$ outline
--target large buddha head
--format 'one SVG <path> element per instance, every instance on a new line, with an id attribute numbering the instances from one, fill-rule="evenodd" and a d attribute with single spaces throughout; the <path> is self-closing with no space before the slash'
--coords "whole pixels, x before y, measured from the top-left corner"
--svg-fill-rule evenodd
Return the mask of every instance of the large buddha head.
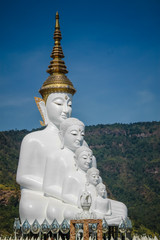
<path id="1" fill-rule="evenodd" d="M 65 119 L 70 117 L 71 116 L 72 106 L 72 97 L 76 91 L 71 81 L 67 78 L 66 73 L 67 75 L 68 71 L 65 65 L 65 62 L 62 60 L 64 57 L 62 49 L 60 42 L 62 38 L 61 35 L 59 21 L 59 16 L 57 11 L 56 16 L 56 22 L 54 36 L 55 45 L 54 45 L 51 57 L 53 60 L 51 61 L 47 71 L 50 75 L 44 83 L 39 91 L 43 99 L 39 105 L 37 104 L 40 111 L 43 119 L 46 124 L 50 122 L 54 124 L 59 128 L 61 122 Z"/>
<path id="2" fill-rule="evenodd" d="M 48 97 L 46 103 L 46 109 L 49 122 L 51 122 L 57 126 L 59 129 L 59 127 L 63 120 L 68 118 L 71 117 L 72 107 L 72 96 L 71 94 L 63 93 L 51 93 Z"/>

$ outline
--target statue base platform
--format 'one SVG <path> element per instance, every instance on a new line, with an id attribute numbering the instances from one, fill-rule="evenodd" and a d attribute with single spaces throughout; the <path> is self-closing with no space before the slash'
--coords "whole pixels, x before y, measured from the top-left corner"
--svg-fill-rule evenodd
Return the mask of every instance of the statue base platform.
<path id="1" fill-rule="evenodd" d="M 101 219 L 88 219 L 70 220 L 70 225 L 67 220 L 64 220 L 60 226 L 57 221 L 56 222 L 56 218 L 50 226 L 46 220 L 44 220 L 43 224 L 39 225 L 38 221 L 36 219 L 34 222 L 31 226 L 25 222 L 24 222 L 22 226 L 18 221 L 20 221 L 16 219 L 14 224 L 15 234 L 15 239 L 29 239 L 34 240 L 32 239 L 42 240 L 40 239 L 49 240 L 55 240 L 53 239 L 60 240 L 103 240 L 101 239 L 108 240 L 125 240 L 131 239 L 131 229 L 123 228 L 119 226 L 109 226 Z"/>

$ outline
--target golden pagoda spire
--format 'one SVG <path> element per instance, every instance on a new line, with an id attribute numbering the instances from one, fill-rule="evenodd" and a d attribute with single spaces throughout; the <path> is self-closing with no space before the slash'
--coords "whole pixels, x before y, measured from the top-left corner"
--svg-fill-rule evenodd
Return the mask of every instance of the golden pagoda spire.
<path id="1" fill-rule="evenodd" d="M 70 80 L 69 80 L 65 74 L 69 73 L 68 72 L 67 67 L 66 69 L 65 63 L 62 59 L 64 58 L 64 56 L 60 41 L 61 41 L 62 38 L 60 28 L 59 19 L 59 15 L 57 11 L 56 16 L 56 21 L 54 35 L 54 46 L 50 57 L 54 59 L 51 61 L 47 71 L 50 75 L 44 83 L 39 91 L 42 96 L 42 97 L 46 103 L 47 98 L 50 93 L 57 92 L 61 92 L 70 93 L 73 95 L 76 91 L 73 86 L 73 85 Z"/>
<path id="2" fill-rule="evenodd" d="M 63 52 L 62 49 L 60 42 L 62 38 L 61 35 L 60 27 L 59 22 L 59 15 L 57 11 L 56 16 L 56 21 L 55 28 L 54 37 L 53 37 L 55 41 L 55 47 L 54 45 L 52 53 L 50 57 L 54 59 L 49 63 L 51 63 L 48 68 L 50 68 L 46 71 L 51 74 L 56 73 L 68 73 L 67 68 L 66 70 L 65 62 L 62 60 L 60 59 L 64 58 Z"/>

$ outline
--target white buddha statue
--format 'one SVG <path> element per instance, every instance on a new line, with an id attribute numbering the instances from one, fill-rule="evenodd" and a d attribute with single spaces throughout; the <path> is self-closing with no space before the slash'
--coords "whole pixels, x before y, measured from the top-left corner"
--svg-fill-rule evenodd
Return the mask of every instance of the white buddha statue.
<path id="1" fill-rule="evenodd" d="M 87 170 L 91 167 L 92 167 L 93 161 L 93 155 L 92 150 L 85 146 L 81 146 L 83 147 L 78 148 L 75 153 L 76 171 L 75 171 L 68 173 L 68 174 L 64 180 L 62 188 L 62 199 L 65 203 L 69 204 L 65 206 L 64 210 L 63 217 L 69 220 L 74 219 L 77 214 L 81 211 L 82 211 L 81 206 L 80 198 L 85 189 L 87 180 L 86 175 Z"/>
<path id="2" fill-rule="evenodd" d="M 45 218 L 45 212 L 47 200 L 43 195 L 43 191 L 42 189 L 46 159 L 47 155 L 61 148 L 61 142 L 59 136 L 59 124 L 66 118 L 70 117 L 72 108 L 71 110 L 72 95 L 67 93 L 51 93 L 47 99 L 46 105 L 48 116 L 49 122 L 47 126 L 44 130 L 34 132 L 27 135 L 23 140 L 21 147 L 18 167 L 17 174 L 17 182 L 21 187 L 20 214 L 21 221 L 24 222 L 26 218 L 31 225 L 36 218 L 41 224 Z M 38 210 L 41 209 L 41 211 Z"/>
<path id="3" fill-rule="evenodd" d="M 76 171 L 75 170 L 67 174 L 63 182 L 62 189 L 62 200 L 66 203 L 80 207 L 79 199 L 82 192 L 83 191 L 84 191 L 87 180 L 86 175 L 87 170 L 92 167 L 92 159 L 93 155 L 92 150 L 85 146 L 81 146 L 75 151 L 75 155 Z"/>
<path id="4" fill-rule="evenodd" d="M 120 222 L 122 218 L 125 219 L 127 215 L 127 210 L 126 206 L 122 203 L 114 200 L 108 200 L 107 198 L 107 194 L 105 186 L 102 182 L 102 180 L 100 176 L 99 175 L 99 170 L 93 167 L 87 171 L 87 182 L 88 182 L 86 186 L 87 191 L 90 192 L 90 193 L 92 197 L 92 201 L 91 210 L 98 216 L 96 217 L 102 219 L 105 217 L 106 220 L 109 225 L 119 225 Z"/>
<path id="5" fill-rule="evenodd" d="M 60 44 L 61 36 L 59 24 L 59 17 L 57 13 L 56 18 L 56 23 L 54 37 L 55 41 L 55 45 L 51 56 L 53 60 L 47 71 L 50 75 L 43 85 L 40 91 L 43 99 L 41 99 L 41 109 L 42 115 L 47 122 L 43 123 L 47 125 L 45 129 L 28 134 L 23 140 L 21 146 L 18 168 L 17 173 L 17 182 L 21 187 L 21 196 L 19 209 L 21 222 L 23 223 L 26 218 L 31 225 L 36 218 L 40 224 L 42 223 L 46 217 L 46 208 L 48 199 L 44 195 L 42 187 L 46 163 L 47 155 L 56 151 L 60 149 L 61 143 L 59 136 L 59 131 L 60 123 L 71 116 L 72 106 L 72 96 L 76 91 L 73 86 L 69 79 L 64 75 L 68 72 L 64 63 L 61 58 L 65 57 L 64 56 Z"/>
<path id="6" fill-rule="evenodd" d="M 71 176 L 76 172 L 75 157 L 74 153 L 79 147 L 83 145 L 85 127 L 83 123 L 77 119 L 73 118 L 68 118 L 61 123 L 60 128 L 61 150 L 53 151 L 47 158 L 46 166 L 45 171 L 43 189 L 46 197 L 48 197 L 49 201 L 47 209 L 47 218 L 50 223 L 55 217 L 59 223 L 60 222 L 63 221 L 63 210 L 65 206 L 62 202 L 64 200 L 62 192 L 64 187 L 64 182 Z M 75 186 L 67 185 L 65 189 L 66 192 L 69 192 Z M 75 195 L 73 191 L 73 201 L 68 203 L 73 204 Z"/>
<path id="7" fill-rule="evenodd" d="M 97 192 L 97 196 L 93 200 L 92 209 L 96 215 L 98 219 L 102 219 L 106 217 L 106 216 L 110 216 L 112 214 L 111 207 L 111 203 L 109 199 L 107 197 L 107 193 L 105 185 L 103 183 L 99 183 L 96 187 Z"/>
<path id="8" fill-rule="evenodd" d="M 97 168 L 93 167 L 89 169 L 88 170 L 86 176 L 87 177 L 87 181 L 86 188 L 89 193 L 90 191 L 90 193 L 92 197 L 92 199 L 95 199 L 97 195 L 97 192 L 96 187 L 102 180 L 99 175 L 99 170 Z M 92 202 L 93 204 L 93 201 Z"/>
<path id="9" fill-rule="evenodd" d="M 112 214 L 111 204 L 111 200 L 107 198 L 107 194 L 106 187 L 103 183 L 99 183 L 96 187 L 97 192 L 97 196 L 93 199 L 92 208 L 93 213 L 97 216 L 95 217 L 99 219 L 104 219 L 106 220 L 108 225 L 114 226 L 115 225 L 119 225 L 120 222 L 123 217 L 116 214 L 117 215 Z"/>
<path id="10" fill-rule="evenodd" d="M 87 154 L 87 160 L 83 162 L 83 154 L 79 153 L 77 149 L 83 145 L 87 145 L 84 140 L 84 124 L 78 120 L 70 118 L 72 109 L 72 97 L 76 91 L 70 81 L 66 76 L 67 70 L 64 62 L 62 59 L 64 56 L 60 43 L 61 37 L 58 12 L 56 15 L 56 22 L 54 36 L 55 44 L 51 56 L 53 59 L 47 71 L 50 75 L 44 83 L 39 91 L 43 99 L 40 99 L 38 106 L 44 121 L 45 129 L 28 134 L 23 140 L 21 147 L 17 175 L 17 182 L 21 187 L 21 196 L 19 210 L 22 224 L 26 218 L 31 225 L 36 218 L 41 225 L 46 217 L 49 221 L 56 217 L 60 224 L 64 218 L 72 219 L 70 218 L 73 216 L 72 211 L 76 213 L 79 209 L 79 205 L 77 201 L 78 192 L 75 188 L 76 184 L 71 187 L 71 185 L 65 185 L 65 179 L 71 179 L 70 176 L 74 177 L 81 186 L 80 189 L 85 184 L 86 178 L 90 178 L 88 187 L 88 191 L 92 192 L 92 195 L 95 195 L 95 187 L 101 180 L 100 176 L 97 181 L 93 176 L 97 174 L 98 170 L 96 168 L 96 159 L 92 154 L 91 150 L 85 150 Z M 111 203 L 112 213 L 121 216 L 127 216 L 127 209 L 124 204 L 110 199 Z M 86 174 L 90 167 L 94 168 L 94 174 Z M 76 152 L 78 161 L 76 163 L 74 157 Z M 80 175 L 85 177 L 80 179 Z"/>

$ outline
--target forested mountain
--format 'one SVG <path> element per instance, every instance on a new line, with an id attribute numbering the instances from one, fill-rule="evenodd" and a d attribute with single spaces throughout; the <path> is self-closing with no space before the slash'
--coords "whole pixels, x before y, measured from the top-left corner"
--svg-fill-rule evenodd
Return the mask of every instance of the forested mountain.
<path id="1" fill-rule="evenodd" d="M 87 142 L 92 149 L 97 159 L 98 168 L 107 187 L 108 197 L 114 199 L 124 202 L 128 206 L 129 216 L 133 221 L 134 231 L 139 231 L 140 234 L 146 230 L 148 234 L 150 231 L 160 233 L 160 122 L 139 122 L 141 123 L 127 124 L 99 125 L 86 127 L 86 134 L 85 138 Z M 20 192 L 19 187 L 15 182 L 15 177 L 19 154 L 20 145 L 23 137 L 30 132 L 26 130 L 16 131 L 10 131 L 0 132 L 0 201 L 1 205 L 0 218 L 0 232 L 4 234 L 13 233 L 12 229 L 14 218 L 18 216 L 18 201 Z"/>

